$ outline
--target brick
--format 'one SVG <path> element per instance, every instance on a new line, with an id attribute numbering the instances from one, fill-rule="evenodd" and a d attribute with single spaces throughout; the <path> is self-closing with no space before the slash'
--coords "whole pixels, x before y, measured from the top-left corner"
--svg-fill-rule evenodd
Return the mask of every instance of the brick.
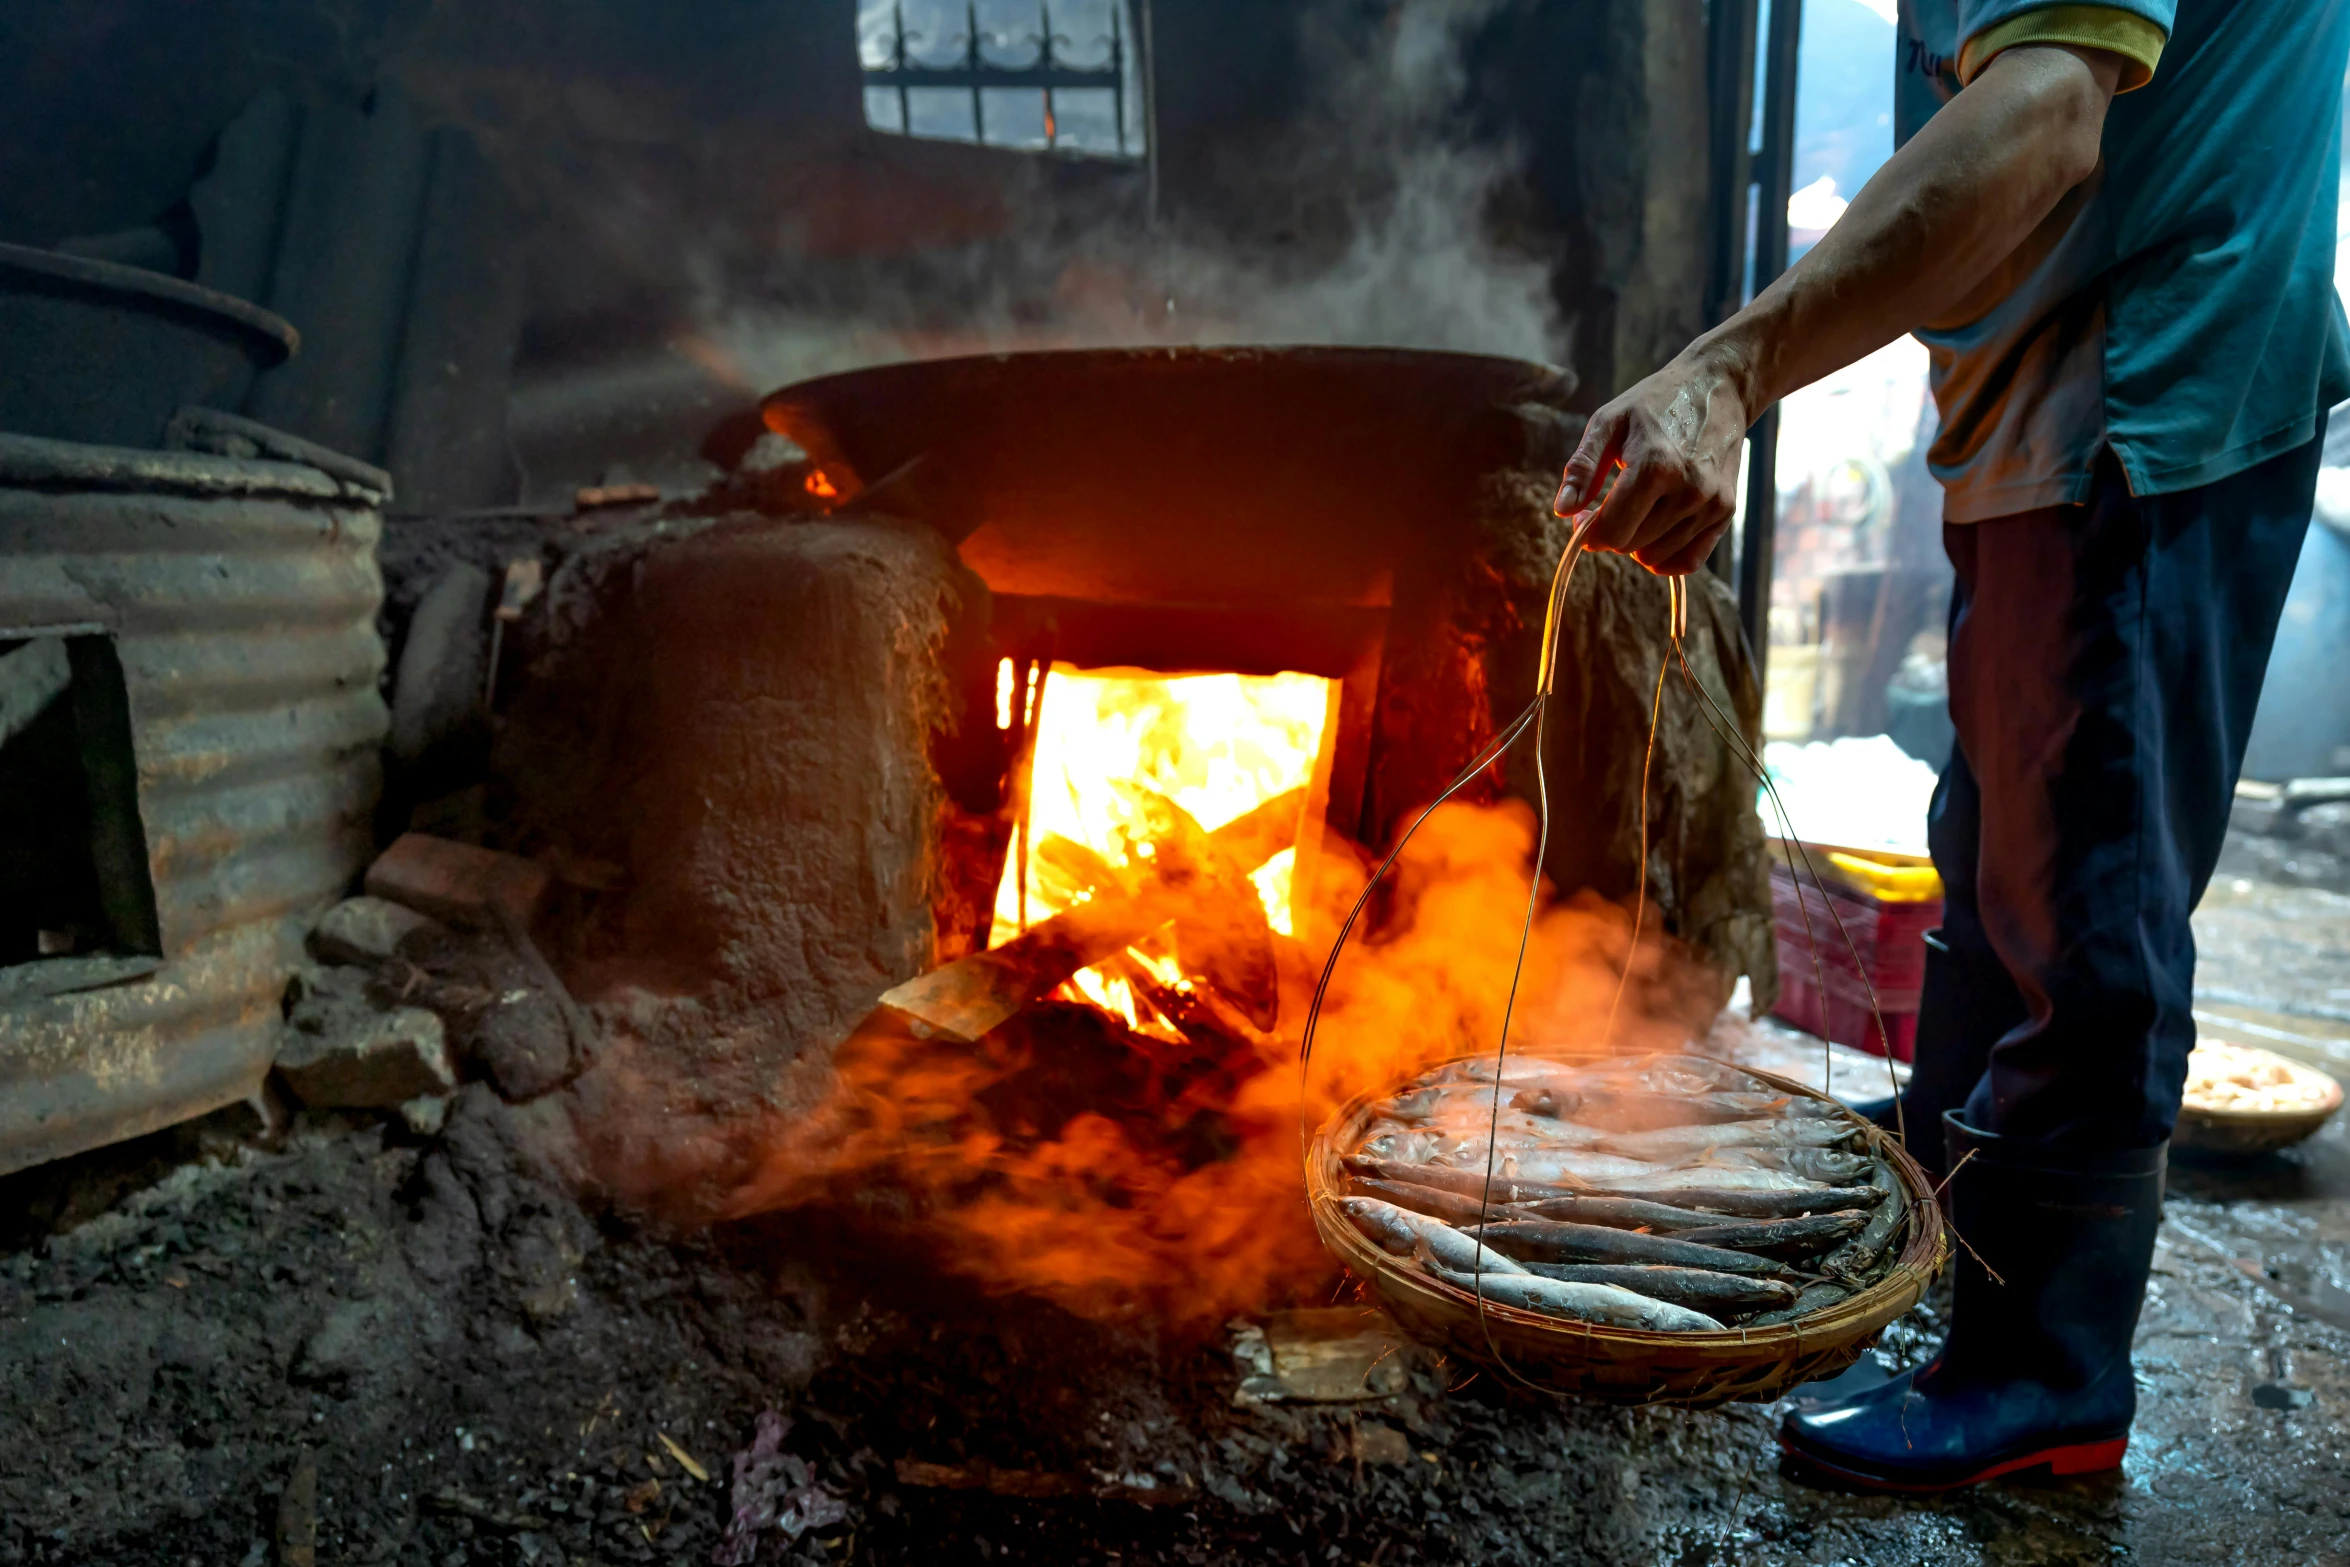
<path id="1" fill-rule="evenodd" d="M 389 900 L 448 923 L 476 929 L 497 929 L 496 909 L 502 909 L 527 929 L 534 923 L 545 906 L 553 880 L 546 868 L 520 857 L 419 833 L 406 833 L 393 843 L 370 867 L 363 882 L 368 896 Z"/>

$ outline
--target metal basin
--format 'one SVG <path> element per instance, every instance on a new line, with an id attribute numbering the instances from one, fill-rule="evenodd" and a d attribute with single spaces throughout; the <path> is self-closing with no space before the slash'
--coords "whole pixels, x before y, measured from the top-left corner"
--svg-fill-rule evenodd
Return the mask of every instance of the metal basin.
<path id="1" fill-rule="evenodd" d="M 1577 385 L 1572 373 L 1539 363 L 1486 356 L 1380 348 L 1238 347 L 1048 351 L 911 362 L 823 377 L 776 391 L 762 404 L 766 426 L 800 442 L 847 497 L 871 486 L 875 508 L 904 507 L 942 530 L 995 590 L 1103 601 L 1386 603 L 1382 578 L 1406 568 L 1407 542 L 1464 541 L 1481 479 L 1579 428 L 1566 414 Z"/>
<path id="2" fill-rule="evenodd" d="M 168 419 L 185 403 L 235 409 L 258 372 L 283 362 L 299 349 L 298 333 L 284 319 L 246 301 L 147 269 L 16 245 L 0 244 L 0 431 L 110 446 L 150 448 L 160 444 Z"/>

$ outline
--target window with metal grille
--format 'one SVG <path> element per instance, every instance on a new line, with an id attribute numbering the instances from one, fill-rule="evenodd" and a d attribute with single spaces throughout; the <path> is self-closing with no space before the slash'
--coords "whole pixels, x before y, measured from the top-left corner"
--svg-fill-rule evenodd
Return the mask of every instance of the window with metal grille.
<path id="1" fill-rule="evenodd" d="M 879 131 L 1010 148 L 1124 158 L 1141 158 L 1146 135 L 1135 36 L 1126 0 L 873 0 L 860 0 L 859 35 L 867 125 Z"/>

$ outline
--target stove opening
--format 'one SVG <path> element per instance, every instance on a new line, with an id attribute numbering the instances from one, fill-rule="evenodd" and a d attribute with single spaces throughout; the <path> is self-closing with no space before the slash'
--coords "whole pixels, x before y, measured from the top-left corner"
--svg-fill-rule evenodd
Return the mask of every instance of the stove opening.
<path id="1" fill-rule="evenodd" d="M 1193 1000 L 1199 980 L 1214 978 L 1246 1012 L 1270 1024 L 1274 1010 L 1272 935 L 1291 936 L 1296 926 L 1298 835 L 1320 783 L 1325 791 L 1339 682 L 1311 674 L 1169 674 L 1134 668 L 1082 669 L 1067 663 L 1029 666 L 1024 678 L 1009 658 L 998 672 L 998 718 L 1007 731 L 1025 725 L 1026 769 L 1015 771 L 1015 827 L 997 892 L 987 946 L 997 948 L 1037 924 L 1109 892 L 1129 895 L 1172 879 L 1190 882 L 1189 916 L 1152 931 L 1108 960 L 1082 969 L 1054 992 L 1059 999 L 1091 1002 L 1141 1032 L 1174 1038 L 1180 1031 L 1164 1007 Z M 1261 859 L 1232 842 L 1233 823 L 1270 812 L 1280 843 Z"/>

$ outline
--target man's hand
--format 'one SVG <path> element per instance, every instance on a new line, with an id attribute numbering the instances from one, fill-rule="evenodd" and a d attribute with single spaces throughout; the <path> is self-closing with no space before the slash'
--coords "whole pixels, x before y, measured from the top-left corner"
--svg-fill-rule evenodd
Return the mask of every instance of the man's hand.
<path id="1" fill-rule="evenodd" d="M 1591 546 L 1629 554 L 1654 573 L 1683 576 L 1704 562 L 1734 517 L 1744 437 L 1754 413 L 1732 355 L 1700 343 L 1601 409 L 1589 422 L 1567 468 L 1553 509 L 1562 516 L 1582 512 L 1599 496 L 1609 473 L 1617 475 L 1585 531 Z"/>
<path id="2" fill-rule="evenodd" d="M 1750 420 L 1776 399 L 1948 313 L 1970 320 L 1991 304 L 2006 272 L 2035 262 L 2077 216 L 2079 198 L 2066 199 L 2098 170 L 2105 112 L 2119 82 L 2122 60 L 2108 51 L 2035 43 L 2005 50 L 1873 175 L 1822 241 L 1739 312 L 1595 415 L 1566 471 L 1555 509 L 1569 515 L 1591 506 L 1611 472 L 1616 476 L 1585 536 L 1593 546 L 1629 553 L 1654 572 L 1686 575 L 1704 560 L 1732 517 L 1744 433 Z"/>

